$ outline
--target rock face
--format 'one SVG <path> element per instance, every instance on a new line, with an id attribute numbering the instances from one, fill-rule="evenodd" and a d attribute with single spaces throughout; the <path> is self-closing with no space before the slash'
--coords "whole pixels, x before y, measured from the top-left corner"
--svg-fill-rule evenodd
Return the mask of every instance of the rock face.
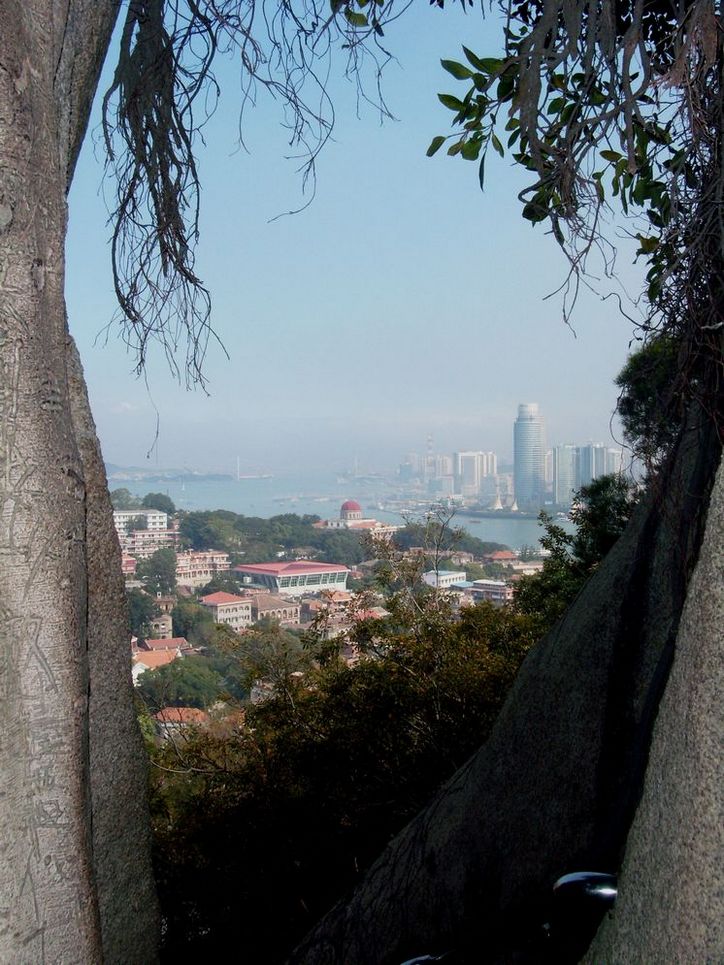
<path id="1" fill-rule="evenodd" d="M 724 502 L 724 466 L 719 471 L 708 515 L 706 532 L 680 624 L 673 666 L 655 725 L 642 799 L 628 838 L 615 913 L 600 929 L 586 959 L 590 962 L 722 962 L 724 958 L 724 767 L 721 756 L 724 745 Z"/>
<path id="2" fill-rule="evenodd" d="M 628 529 L 558 625 L 528 656 L 488 742 L 450 781 L 428 807 L 390 844 L 349 901 L 334 908 L 296 951 L 291 961 L 312 965 L 399 962 L 412 955 L 446 948 L 471 949 L 470 961 L 479 961 L 482 948 L 488 961 L 536 961 L 533 939 L 545 917 L 552 882 L 567 871 L 584 869 L 615 870 L 620 867 L 629 829 L 641 795 L 656 712 L 667 682 L 689 579 L 701 545 L 708 503 L 720 451 L 713 429 L 692 424 L 683 438 L 662 487 L 637 511 Z M 717 516 L 711 521 L 712 539 L 722 530 Z"/>

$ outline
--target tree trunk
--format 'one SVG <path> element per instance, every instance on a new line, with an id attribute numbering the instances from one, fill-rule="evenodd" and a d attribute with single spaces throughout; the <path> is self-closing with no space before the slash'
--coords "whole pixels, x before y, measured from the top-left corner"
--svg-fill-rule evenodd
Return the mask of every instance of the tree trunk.
<path id="1" fill-rule="evenodd" d="M 0 557 L 0 693 L 3 727 L 0 743 L 0 850 L 0 959 L 13 962 L 144 961 L 155 958 L 155 905 L 150 879 L 140 746 L 133 722 L 127 639 L 119 575 L 112 572 L 118 560 L 103 472 L 78 365 L 69 357 L 63 294 L 67 187 L 85 130 L 101 64 L 118 9 L 113 0 L 27 0 L 23 4 L 0 0 Z"/>
<path id="2" fill-rule="evenodd" d="M 680 616 L 703 535 L 710 493 L 721 452 L 714 422 L 703 418 L 690 424 L 667 471 L 663 487 L 638 509 L 625 533 L 560 622 L 528 656 L 487 743 L 444 787 L 430 805 L 390 844 L 349 901 L 336 906 L 296 951 L 290 961 L 312 965 L 386 965 L 420 953 L 456 948 L 466 961 L 540 961 L 540 927 L 546 919 L 551 887 L 557 877 L 572 870 L 616 870 L 621 864 L 628 831 L 641 795 L 653 725 L 674 655 Z M 713 513 L 706 540 L 721 543 L 721 514 Z M 703 624 L 710 635 L 720 634 L 721 622 Z M 697 612 L 697 599 L 691 598 L 689 627 Z"/>

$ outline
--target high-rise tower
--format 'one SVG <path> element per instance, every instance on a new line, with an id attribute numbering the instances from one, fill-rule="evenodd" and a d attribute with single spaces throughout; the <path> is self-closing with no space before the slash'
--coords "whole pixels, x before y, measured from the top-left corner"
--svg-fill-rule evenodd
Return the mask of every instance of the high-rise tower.
<path id="1" fill-rule="evenodd" d="M 516 502 L 521 510 L 536 510 L 543 504 L 545 492 L 545 461 L 546 451 L 544 426 L 537 403 L 519 404 L 517 418 L 514 424 L 514 485 Z"/>

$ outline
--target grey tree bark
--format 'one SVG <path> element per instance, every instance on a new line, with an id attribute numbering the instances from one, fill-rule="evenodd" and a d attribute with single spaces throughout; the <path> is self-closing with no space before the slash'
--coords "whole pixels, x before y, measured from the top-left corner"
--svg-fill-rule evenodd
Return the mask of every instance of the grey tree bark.
<path id="1" fill-rule="evenodd" d="M 692 661 L 692 628 L 698 625 L 703 638 L 695 644 L 707 654 L 718 653 L 718 676 L 698 676 L 690 665 L 688 685 L 702 701 L 696 712 L 701 733 L 721 722 L 722 704 L 711 698 L 721 686 L 721 621 L 700 618 L 709 604 L 697 592 L 689 598 L 684 635 L 690 657 L 676 651 L 679 621 L 705 529 L 709 500 L 721 449 L 712 419 L 692 419 L 661 488 L 638 510 L 628 528 L 556 628 L 529 654 L 487 743 L 443 788 L 429 806 L 389 845 L 349 900 L 335 907 L 296 950 L 290 961 L 307 965 L 388 965 L 422 953 L 457 948 L 472 961 L 535 961 L 535 940 L 546 917 L 551 887 L 558 876 L 573 870 L 615 870 L 621 866 L 627 837 L 645 781 L 655 785 L 662 771 L 647 766 L 652 732 L 673 659 Z M 697 828 L 699 851 L 717 845 L 708 816 L 687 812 L 685 793 L 676 819 Z M 709 517 L 706 546 L 722 545 L 721 512 L 717 509 Z M 706 884 L 689 875 L 686 908 L 695 907 Z M 629 957 L 631 961 L 652 961 L 634 932 Z M 659 893 L 648 892 L 648 909 L 669 899 L 670 880 Z M 713 787 L 709 769 L 707 809 L 716 801 L 721 810 L 721 786 Z M 710 755 L 710 740 L 695 750 Z M 679 844 L 691 833 L 680 828 Z M 620 959 L 605 954 L 596 961 Z M 701 909 L 713 907 L 702 898 Z"/>
<path id="2" fill-rule="evenodd" d="M 156 958 L 157 917 L 150 865 L 142 751 L 133 715 L 123 594 L 105 476 L 78 362 L 67 333 L 63 293 L 67 190 L 87 124 L 90 107 L 119 6 L 112 0 L 0 0 L 0 696 L 3 726 L 0 742 L 0 960 L 16 962 L 144 962 Z"/>

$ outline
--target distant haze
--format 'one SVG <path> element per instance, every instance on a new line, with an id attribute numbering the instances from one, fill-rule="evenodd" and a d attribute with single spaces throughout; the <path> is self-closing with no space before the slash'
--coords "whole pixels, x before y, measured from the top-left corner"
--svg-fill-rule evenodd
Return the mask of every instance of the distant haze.
<path id="1" fill-rule="evenodd" d="M 206 357 L 210 396 L 185 393 L 168 375 L 160 352 L 150 359 L 147 388 L 130 374 L 134 363 L 117 340 L 95 344 L 95 337 L 114 312 L 104 205 L 97 189 L 102 176 L 89 142 L 84 150 L 72 192 L 68 271 L 69 319 L 81 349 L 105 458 L 119 464 L 187 465 L 200 469 L 235 472 L 237 454 L 243 471 L 340 469 L 354 464 L 371 471 L 397 464 L 408 451 L 424 451 L 429 433 L 436 452 L 491 448 L 507 461 L 512 453 L 512 427 L 519 402 L 538 401 L 550 443 L 611 442 L 609 427 L 617 393 L 611 381 L 625 360 L 632 329 L 611 301 L 583 290 L 573 322 L 577 335 L 562 323 L 560 297 L 544 298 L 565 279 L 566 264 L 550 235 L 522 220 L 516 194 L 526 183 L 508 160 L 489 160 L 485 194 L 478 189 L 476 165 L 443 155 L 427 160 L 424 152 L 433 134 L 448 132 L 451 116 L 436 100 L 437 91 L 460 92 L 439 66 L 440 57 L 458 57 L 461 42 L 489 55 L 500 49 L 499 25 L 459 11 L 419 8 L 389 30 L 386 40 L 400 61 L 389 63 L 383 79 L 387 100 L 399 120 L 382 124 L 370 107 L 356 120 L 354 90 L 338 71 L 329 84 L 339 117 L 334 139 L 319 158 L 317 198 L 305 212 L 269 223 L 269 219 L 300 204 L 300 182 L 273 103 L 263 97 L 248 117 L 247 155 L 235 143 L 238 82 L 230 66 L 219 71 L 225 98 L 206 132 L 208 147 L 202 155 L 203 217 L 198 269 L 214 296 L 214 323 L 230 354 L 230 362 L 213 342 Z M 628 250 L 619 257 L 623 281 L 634 295 L 640 284 Z"/>

